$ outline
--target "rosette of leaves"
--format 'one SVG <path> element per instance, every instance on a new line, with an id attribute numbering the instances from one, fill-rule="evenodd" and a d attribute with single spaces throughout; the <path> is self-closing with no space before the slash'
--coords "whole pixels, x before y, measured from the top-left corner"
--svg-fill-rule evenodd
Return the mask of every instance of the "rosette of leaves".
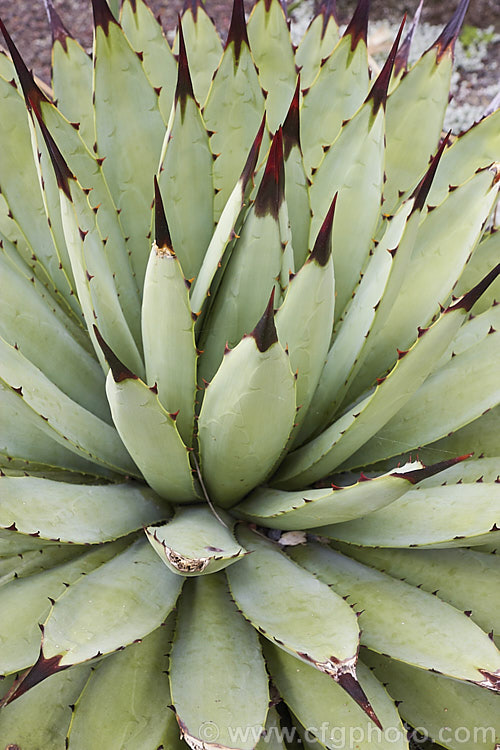
<path id="1" fill-rule="evenodd" d="M 244 750 L 306 746 L 336 747 L 339 730 L 363 747 L 407 748 L 405 725 L 424 728 L 447 748 L 463 747 L 463 731 L 475 732 L 473 746 L 493 750 L 500 740 L 499 559 L 494 553 L 500 534 L 499 239 L 493 220 L 499 190 L 500 112 L 492 113 L 458 138 L 442 137 L 455 42 L 468 3 L 463 1 L 438 39 L 410 70 L 406 63 L 412 30 L 399 47 L 401 31 L 380 74 L 370 77 L 366 43 L 368 3 L 362 0 L 342 36 L 331 4 L 323 6 L 295 50 L 279 0 L 258 0 L 247 23 L 238 0 L 224 47 L 202 4 L 187 5 L 172 49 L 144 0 L 124 0 L 120 8 L 93 0 L 95 34 L 92 60 L 70 36 L 49 2 L 53 33 L 53 100 L 38 88 L 4 27 L 10 57 L 0 56 L 0 467 L 0 602 L 1 746 L 28 748 Z"/>

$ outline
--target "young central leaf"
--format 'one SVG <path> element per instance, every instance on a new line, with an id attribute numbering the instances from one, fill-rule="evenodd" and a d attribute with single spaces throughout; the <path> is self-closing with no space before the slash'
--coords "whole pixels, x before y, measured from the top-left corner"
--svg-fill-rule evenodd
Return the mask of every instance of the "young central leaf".
<path id="1" fill-rule="evenodd" d="M 225 507 L 230 507 L 266 478 L 282 454 L 293 426 L 295 414 L 295 382 L 287 355 L 277 340 L 271 294 L 270 301 L 265 313 L 251 335 L 244 337 L 235 349 L 227 352 L 220 367 L 205 394 L 199 420 L 199 439 L 203 474 L 211 499 Z"/>

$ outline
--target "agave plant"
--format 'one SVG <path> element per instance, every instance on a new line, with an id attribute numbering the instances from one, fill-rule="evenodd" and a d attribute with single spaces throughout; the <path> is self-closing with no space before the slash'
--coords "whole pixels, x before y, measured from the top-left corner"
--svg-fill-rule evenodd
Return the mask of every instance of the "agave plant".
<path id="1" fill-rule="evenodd" d="M 183 13 L 172 50 L 144 0 L 94 1 L 93 61 L 70 36 L 49 1 L 53 35 L 53 100 L 37 86 L 2 23 L 10 57 L 0 55 L 0 351 L 0 666 L 1 682 L 0 745 L 25 749 L 246 750 L 308 747 L 408 748 L 405 721 L 449 748 L 498 748 L 500 741 L 500 559 L 493 552 L 500 539 L 499 238 L 493 219 L 499 191 L 500 111 L 492 113 L 458 138 L 442 137 L 455 44 L 467 5 L 464 0 L 432 47 L 408 70 L 412 27 L 398 51 L 403 24 L 383 69 L 370 80 L 367 52 L 368 1 L 361 0 L 343 36 L 331 3 L 322 7 L 296 49 L 279 0 L 258 0 L 247 23 L 241 0 L 236 0 L 224 48 L 202 3 L 192 2 Z"/>

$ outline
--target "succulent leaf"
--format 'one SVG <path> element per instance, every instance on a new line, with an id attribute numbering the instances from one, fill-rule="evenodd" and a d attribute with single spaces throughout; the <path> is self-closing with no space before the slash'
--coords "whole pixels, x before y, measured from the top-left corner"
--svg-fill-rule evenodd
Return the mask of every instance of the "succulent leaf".
<path id="1" fill-rule="evenodd" d="M 142 375 L 144 367 L 139 349 L 140 345 L 140 332 L 134 337 L 125 317 L 109 261 L 103 251 L 105 242 L 96 220 L 96 216 L 81 186 L 69 178 L 66 184 L 68 192 L 61 186 L 60 191 L 60 203 L 63 228 L 79 295 L 82 299 L 82 307 L 87 326 L 93 338 L 93 326 L 97 324 L 122 358 L 136 371 Z M 95 350 L 100 354 L 98 343 L 94 343 Z"/>
<path id="2" fill-rule="evenodd" d="M 41 283 L 24 275 L 6 254 L 0 253 L 0 273 L 5 283 L 0 301 L 0 336 L 12 346 L 16 345 L 47 377 L 65 393 L 104 420 L 109 422 L 109 408 L 102 391 L 103 372 L 89 350 L 88 339 L 81 336 L 81 329 L 54 303 Z M 67 360 L 63 370 L 57 364 L 63 357 Z M 33 327 L 37 328 L 37 338 L 32 337 Z"/>
<path id="3" fill-rule="evenodd" d="M 254 202 L 249 209 L 241 230 L 239 240 L 229 258 L 215 299 L 204 324 L 205 331 L 200 338 L 203 353 L 200 360 L 200 375 L 210 383 L 222 360 L 226 344 L 231 347 L 236 346 L 245 334 L 250 333 L 259 319 L 273 289 L 278 292 L 278 281 L 282 270 L 283 250 L 280 222 L 280 209 L 284 200 L 284 175 L 282 137 L 279 129 L 274 137 L 262 179 Z"/>
<path id="4" fill-rule="evenodd" d="M 381 748 L 386 746 L 384 736 L 391 736 L 397 740 L 390 740 L 396 750 L 407 750 L 408 746 L 406 735 L 396 708 L 383 687 L 366 666 L 360 664 L 358 670 L 360 682 L 383 727 L 383 732 L 374 727 L 370 727 L 370 732 L 366 732 L 366 717 L 360 706 L 351 701 L 346 701 L 344 692 L 339 685 L 307 664 L 301 663 L 281 649 L 269 644 L 265 649 L 272 675 L 285 702 L 304 727 L 311 728 L 307 733 L 310 740 L 314 737 L 313 747 L 334 748 L 340 735 L 339 728 L 345 729 L 347 736 L 361 737 L 357 744 L 360 750 L 367 750 L 372 747 Z M 333 717 L 331 722 L 325 721 L 324 716 Z"/>
<path id="5" fill-rule="evenodd" d="M 24 260 L 29 263 L 31 256 L 35 256 L 37 274 L 49 287 L 53 293 L 60 297 L 77 313 L 78 305 L 71 297 L 71 287 L 64 270 L 59 268 L 60 262 L 46 218 L 41 190 L 36 166 L 33 160 L 30 129 L 24 102 L 17 89 L 0 76 L 0 96 L 4 115 L 1 119 L 0 132 L 0 143 L 4 157 L 2 161 L 2 178 L 0 184 L 3 198 L 12 221 L 20 227 L 23 223 L 22 218 L 29 205 L 30 221 L 24 224 L 21 235 L 25 243 L 26 251 Z"/>
<path id="6" fill-rule="evenodd" d="M 94 79 L 96 146 L 99 158 L 103 159 L 103 170 L 124 229 L 125 235 L 129 240 L 131 267 L 141 290 L 147 261 L 148 234 L 150 226 L 150 210 L 153 194 L 153 178 L 158 166 L 158 159 L 164 134 L 164 122 L 159 109 L 158 96 L 147 77 L 141 61 L 130 45 L 121 28 L 108 11 L 101 20 L 101 9 L 96 17 L 96 10 L 107 7 L 104 0 L 93 0 L 95 20 L 94 45 L 95 68 Z"/>
<path id="7" fill-rule="evenodd" d="M 86 684 L 74 706 L 68 737 L 71 750 L 82 750 L 103 743 L 111 750 L 118 750 L 125 747 L 153 747 L 165 742 L 165 747 L 175 749 L 176 722 L 173 713 L 164 709 L 171 701 L 167 674 L 169 642 L 172 634 L 172 623 L 170 618 L 165 625 L 158 628 L 140 641 L 131 645 L 95 666 Z M 167 745 L 166 741 L 170 738 L 175 741 Z"/>
<path id="8" fill-rule="evenodd" d="M 294 266 L 296 270 L 301 268 L 307 256 L 311 215 L 309 192 L 309 182 L 306 172 L 302 152 L 300 132 L 300 118 L 301 78 L 299 73 L 296 89 L 283 125 L 283 132 L 285 176 L 285 194 L 289 217 L 294 256 Z"/>
<path id="9" fill-rule="evenodd" d="M 238 537 L 250 553 L 239 563 L 227 570 L 230 591 L 236 603 L 243 613 L 265 637 L 298 659 L 313 666 L 336 682 L 358 702 L 369 716 L 377 722 L 377 718 L 356 679 L 356 665 L 359 633 L 355 613 L 343 600 L 281 553 L 273 543 L 248 530 L 241 529 Z M 316 604 L 314 611 L 310 611 L 307 603 L 313 590 Z"/>
<path id="10" fill-rule="evenodd" d="M 169 509 L 161 504 L 150 490 L 123 484 L 97 485 L 85 485 L 69 484 L 36 477 L 7 477 L 1 477 L 0 527 L 7 529 L 13 526 L 20 534 L 35 535 L 39 538 L 77 544 L 94 544 L 109 541 L 129 534 L 145 525 L 169 515 Z M 120 501 L 121 512 L 118 518 L 112 511 Z"/>
<path id="11" fill-rule="evenodd" d="M 498 457 L 500 450 L 500 435 L 499 431 L 500 419 L 500 408 L 498 405 L 461 429 L 421 449 L 419 453 L 423 460 L 429 460 L 428 457 L 443 458 L 448 457 L 451 451 L 455 456 L 461 453 L 461 448 L 468 450 L 472 445 L 478 457 L 485 456 Z"/>
<path id="12" fill-rule="evenodd" d="M 377 316 L 383 315 L 383 308 L 389 294 L 395 262 L 403 262 L 403 238 L 410 239 L 410 216 L 413 209 L 413 200 L 404 203 L 388 223 L 383 236 L 371 255 L 364 273 L 347 306 L 342 321 L 333 337 L 333 342 L 327 354 L 322 372 L 303 425 L 303 430 L 299 440 L 307 437 L 329 422 L 344 399 L 347 389 L 362 358 L 362 354 L 377 321 Z M 414 224 L 419 221 L 415 217 Z"/>
<path id="13" fill-rule="evenodd" d="M 339 40 L 339 26 L 334 8 L 335 4 L 334 0 L 328 0 L 321 4 L 320 10 L 313 19 L 299 44 L 295 54 L 296 65 L 300 68 L 300 73 L 302 84 L 305 89 L 311 86 L 319 71 L 323 60 L 328 59 Z"/>
<path id="14" fill-rule="evenodd" d="M 209 507 L 203 506 L 177 508 L 174 518 L 166 524 L 156 524 L 148 526 L 145 531 L 152 546 L 172 572 L 189 577 L 216 572 L 232 564 L 245 554 L 245 550 L 237 542 L 233 533 L 234 521 L 226 514 L 216 517 Z"/>
<path id="15" fill-rule="evenodd" d="M 261 727 L 265 725 L 269 702 L 268 679 L 257 636 L 251 625 L 240 616 L 229 595 L 223 572 L 187 581 L 180 605 L 171 655 L 170 682 L 173 702 L 182 737 L 190 748 L 202 747 L 210 736 L 203 733 L 207 727 L 215 730 L 217 744 L 211 746 L 223 750 L 236 747 L 240 750 L 253 750 L 258 738 L 250 732 L 247 737 L 234 738 L 234 730 L 240 727 Z"/>
<path id="16" fill-rule="evenodd" d="M 366 39 L 366 31 L 360 33 L 351 25 L 328 58 L 322 60 L 319 72 L 309 89 L 304 92 L 301 116 L 301 127 L 305 166 L 308 174 L 318 167 L 323 157 L 324 149 L 330 147 L 341 131 L 342 123 L 352 117 L 363 102 L 368 92 L 369 86 Z M 335 97 L 335 109 L 327 105 L 331 96 Z M 358 5 L 363 5 L 363 0 Z M 362 26 L 363 21 L 359 19 Z"/>
<path id="17" fill-rule="evenodd" d="M 499 186 L 495 174 L 487 170 L 482 170 L 458 189 L 450 191 L 447 199 L 434 210 L 427 214 L 418 231 L 412 255 L 400 287 L 398 296 L 383 324 L 372 336 L 369 349 L 365 356 L 363 372 L 350 395 L 352 399 L 371 383 L 363 373 L 376 371 L 381 375 L 394 361 L 396 349 L 405 350 L 414 342 L 417 327 L 425 327 L 447 301 L 470 255 L 475 249 L 480 238 L 484 225 L 497 199 Z M 456 221 L 460 215 L 460 232 Z M 411 283 L 418 276 L 419 284 Z"/>
<path id="18" fill-rule="evenodd" d="M 295 491 L 280 490 L 269 487 L 254 490 L 238 507 L 238 513 L 247 519 L 260 525 L 280 529 L 307 529 L 332 523 L 341 524 L 354 518 L 363 517 L 378 509 L 392 504 L 432 471 L 442 471 L 448 464 L 438 464 L 434 467 L 425 467 L 419 462 L 413 462 L 397 468 L 390 473 L 369 480 L 364 475 L 355 483 L 341 487 L 333 485 L 331 489 L 327 487 L 323 488 Z"/>
<path id="19" fill-rule="evenodd" d="M 118 293 L 123 295 L 125 316 L 136 337 L 136 341 L 140 340 L 137 334 L 137 289 L 128 266 L 127 255 L 121 228 L 117 221 L 116 213 L 99 164 L 87 148 L 77 131 L 58 111 L 47 99 L 37 86 L 8 35 L 8 41 L 23 89 L 24 94 L 29 111 L 34 114 L 33 123 L 35 130 L 31 135 L 36 147 L 37 132 L 42 131 L 38 141 L 44 140 L 54 168 L 58 186 L 71 201 L 71 193 L 69 181 L 76 182 L 61 152 L 60 147 L 70 150 L 72 165 L 82 171 L 83 181 L 82 188 L 86 196 L 91 195 L 94 202 L 87 200 L 95 215 L 89 217 L 85 199 L 77 200 L 79 196 L 78 191 L 73 195 L 81 211 L 78 218 L 83 227 L 77 226 L 84 232 L 89 231 L 88 227 L 97 226 L 99 230 L 106 233 L 103 238 L 104 245 L 111 236 L 110 246 L 113 253 L 110 260 L 120 266 L 117 279 L 113 276 L 112 286 L 116 283 Z M 63 260 L 67 257 L 72 262 L 65 262 L 69 271 L 79 278 L 79 265 L 71 255 L 69 250 L 61 244 L 61 239 L 56 230 L 55 245 L 59 249 L 64 247 L 64 258 L 59 251 L 60 267 L 64 269 Z M 48 160 L 44 153 L 45 146 L 40 143 L 39 148 L 43 150 L 40 159 L 42 170 L 39 175 L 41 188 L 47 183 L 50 188 L 52 174 L 43 173 L 43 166 Z M 65 225 L 63 208 L 61 208 L 62 216 L 62 230 L 71 232 Z M 97 220 L 97 211 L 103 203 L 105 210 L 100 213 L 101 219 Z M 55 214 L 55 229 L 60 225 L 59 217 Z M 78 281 L 80 296 L 86 297 L 82 292 L 82 282 Z M 51 130 L 57 134 L 55 139 Z M 71 243 L 66 237 L 66 244 Z M 56 196 L 52 195 L 52 203 Z M 46 200 L 50 200 L 49 193 Z"/>
<path id="20" fill-rule="evenodd" d="M 127 370 L 101 339 L 110 367 L 106 383 L 106 389 L 114 423 L 129 453 L 134 459 L 148 483 L 160 496 L 167 497 L 178 502 L 195 502 L 197 495 L 191 470 L 187 446 L 183 442 L 175 422 L 175 416 L 168 413 L 159 401 L 156 387 L 150 388 L 136 376 Z M 165 472 L 165 461 L 169 462 L 169 471 Z"/>
<path id="21" fill-rule="evenodd" d="M 267 92 L 266 103 L 266 110 L 269 129 L 274 132 L 285 118 L 292 98 L 296 83 L 296 74 L 295 61 L 286 17 L 282 6 L 279 0 L 258 0 L 252 10 L 247 26 L 247 30 L 250 46 L 255 63 L 259 72 L 259 79 L 263 88 Z"/>
<path id="22" fill-rule="evenodd" d="M 363 445 L 387 422 L 390 417 L 402 409 L 430 373 L 434 364 L 444 352 L 463 322 L 466 315 L 482 293 L 500 275 L 500 264 L 470 292 L 447 309 L 429 329 L 420 333 L 416 343 L 409 351 L 401 353 L 393 370 L 374 388 L 353 405 L 317 438 L 288 455 L 277 474 L 277 483 L 282 487 L 285 483 L 288 490 L 319 479 L 344 463 L 348 465 L 354 452 Z M 404 390 L 400 387 L 404 380 Z"/>
<path id="23" fill-rule="evenodd" d="M 40 685 L 17 701 L 3 708 L 0 715 L 0 735 L 7 746 L 20 747 L 35 743 L 40 747 L 50 747 L 56 750 L 63 750 L 68 729 L 71 719 L 71 706 L 76 702 L 89 677 L 90 669 L 87 665 L 81 665 L 72 669 L 55 675 L 48 681 Z"/>
<path id="24" fill-rule="evenodd" d="M 500 737 L 500 724 L 498 720 L 498 696 L 472 685 L 454 680 L 448 680 L 439 675 L 388 659 L 382 655 L 363 649 L 362 656 L 364 661 L 373 671 L 379 680 L 383 681 L 392 697 L 400 703 L 401 714 L 412 726 L 421 727 L 425 726 L 431 736 L 439 736 L 441 744 L 450 750 L 459 750 L 462 743 L 459 739 L 463 737 L 474 737 L 474 746 L 486 750 L 492 750 Z"/>
<path id="25" fill-rule="evenodd" d="M 377 510 L 367 518 L 354 520 L 344 524 L 325 527 L 319 533 L 330 538 L 336 538 L 363 546 L 384 547 L 439 547 L 472 546 L 500 540 L 497 524 L 500 500 L 500 483 L 482 483 L 447 484 L 443 486 L 411 490 L 393 503 L 390 507 Z"/>
<path id="26" fill-rule="evenodd" d="M 41 467 L 86 472 L 103 476 L 110 476 L 110 471 L 93 463 L 90 458 L 86 459 L 81 455 L 74 452 L 61 441 L 43 417 L 32 409 L 20 395 L 18 391 L 13 390 L 0 381 L 0 468 L 19 468 L 25 470 L 34 470 Z M 10 428 L 13 423 L 17 426 L 13 433 Z"/>
<path id="27" fill-rule="evenodd" d="M 412 450 L 424 444 L 429 444 L 468 424 L 498 404 L 500 395 L 497 373 L 500 363 L 500 337 L 497 332 L 500 328 L 500 309 L 496 307 L 463 326 L 459 331 L 469 346 L 458 335 L 450 345 L 452 350 L 448 359 L 429 376 L 402 409 L 363 448 L 363 465 L 376 462 L 400 451 L 399 446 L 404 446 L 404 450 Z M 472 339 L 473 332 L 466 329 L 473 328 L 481 330 L 479 341 Z M 354 454 L 348 461 L 355 467 L 358 455 Z M 467 401 L 463 399 L 464 388 L 467 393 Z"/>
<path id="28" fill-rule="evenodd" d="M 182 30 L 185 39 L 189 66 L 192 76 L 193 87 L 196 100 L 202 105 L 206 100 L 214 74 L 218 66 L 223 53 L 221 41 L 216 29 L 201 0 L 192 0 L 185 3 L 185 7 L 181 17 Z M 178 34 L 174 43 L 174 53 L 178 53 Z"/>
<path id="29" fill-rule="evenodd" d="M 28 406 L 37 423 L 50 437 L 81 457 L 118 472 L 137 474 L 136 469 L 113 428 L 67 396 L 52 383 L 48 378 L 17 349 L 0 339 L 1 362 L 0 373 L 0 382 L 3 388 L 9 389 Z"/>
<path id="30" fill-rule="evenodd" d="M 93 107 L 92 102 L 92 60 L 78 42 L 71 35 L 65 27 L 51 0 L 47 0 L 46 6 L 51 26 L 53 43 L 52 52 L 52 84 L 58 109 L 71 123 L 78 123 L 78 132 L 90 150 L 95 140 Z"/>
<path id="31" fill-rule="evenodd" d="M 216 192 L 214 200 L 214 217 L 217 222 L 241 172 L 264 113 L 264 96 L 249 46 L 244 17 L 243 0 L 235 0 L 232 19 L 223 56 L 215 73 L 203 110 L 203 117 L 208 130 L 213 132 L 210 143 L 212 151 L 217 157 L 213 166 L 214 188 Z M 241 90 L 245 90 L 245 96 L 240 98 L 239 94 Z"/>
<path id="32" fill-rule="evenodd" d="M 256 474 L 263 482 L 281 457 L 293 427 L 296 409 L 295 379 L 290 368 L 289 358 L 277 339 L 271 296 L 270 304 L 253 333 L 243 338 L 236 348 L 227 352 L 220 367 L 206 391 L 198 422 L 201 462 L 205 481 L 211 498 L 222 507 L 230 507 L 254 487 Z"/>
<path id="33" fill-rule="evenodd" d="M 140 56 L 145 73 L 151 85 L 158 94 L 158 105 L 165 124 L 168 124 L 174 96 L 176 77 L 177 73 L 175 60 L 169 45 L 164 35 L 160 24 L 147 4 L 142 0 L 125 0 L 121 5 L 120 24 L 131 46 Z"/>
<path id="34" fill-rule="evenodd" d="M 383 571 L 397 579 L 403 580 L 435 595 L 460 610 L 464 611 L 486 632 L 500 633 L 499 607 L 500 585 L 500 560 L 499 556 L 465 548 L 440 550 L 432 549 L 421 550 L 411 549 L 371 549 L 344 545 L 340 545 L 340 550 L 345 551 L 359 561 Z M 494 639 L 498 643 L 498 634 Z"/>
<path id="35" fill-rule="evenodd" d="M 481 241 L 473 253 L 454 289 L 454 295 L 459 296 L 464 294 L 484 277 L 490 268 L 494 266 L 497 259 L 500 255 L 500 231 L 492 229 L 490 232 L 486 232 Z M 474 315 L 487 311 L 495 302 L 500 300 L 500 280 L 497 279 L 473 307 L 471 311 Z"/>
<path id="36" fill-rule="evenodd" d="M 165 138 L 164 149 L 158 175 L 158 183 L 163 200 L 174 247 L 177 253 L 185 278 L 190 279 L 198 274 L 213 232 L 213 159 L 207 131 L 193 93 L 185 47 L 181 31 L 179 66 L 174 108 Z M 191 191 L 185 191 L 184 186 L 191 178 L 193 174 L 197 174 Z"/>
<path id="37" fill-rule="evenodd" d="M 268 712 L 265 728 L 259 741 L 256 747 L 256 750 L 286 750 L 282 733 L 283 735 L 279 715 L 275 707 L 271 706 Z"/>
<path id="38" fill-rule="evenodd" d="M 99 546 L 92 550 L 84 553 L 78 557 L 41 572 L 9 582 L 2 587 L 2 601 L 4 605 L 0 613 L 2 638 L 0 652 L 0 673 L 4 675 L 18 672 L 32 665 L 37 659 L 40 648 L 40 632 L 38 623 L 42 623 L 47 617 L 51 608 L 51 602 L 63 594 L 67 586 L 74 584 L 84 575 L 88 574 L 121 551 L 124 545 L 121 540 L 108 545 Z M 16 612 L 16 618 L 12 618 L 12 612 Z"/>
<path id="39" fill-rule="evenodd" d="M 276 325 L 279 341 L 288 352 L 292 371 L 297 373 L 296 388 L 296 398 L 298 410 L 296 425 L 300 425 L 306 414 L 322 371 L 327 353 L 333 325 L 335 298 L 335 285 L 332 252 L 332 227 L 337 196 L 335 196 L 312 251 L 307 260 L 290 282 L 282 305 L 276 314 Z"/>
<path id="40" fill-rule="evenodd" d="M 435 44 L 421 57 L 402 79 L 388 99 L 386 113 L 386 124 L 387 146 L 385 167 L 387 179 L 384 189 L 386 208 L 391 211 L 397 203 L 399 192 L 404 192 L 412 188 L 426 168 L 429 158 L 438 142 L 443 126 L 445 111 L 447 106 L 453 63 L 450 44 L 446 43 L 442 51 L 438 39 Z M 418 121 L 419 127 L 414 127 Z"/>
<path id="41" fill-rule="evenodd" d="M 500 671 L 500 653 L 487 635 L 465 615 L 431 594 L 357 562 L 316 542 L 304 548 L 295 547 L 291 553 L 294 559 L 340 595 L 348 597 L 362 609 L 359 619 L 362 645 L 381 654 L 387 654 L 393 659 L 498 691 Z M 465 641 L 468 645 L 467 651 L 462 648 Z"/>
<path id="42" fill-rule="evenodd" d="M 370 246 L 379 217 L 384 177 L 384 148 L 383 143 L 384 121 L 384 109 L 380 108 L 374 115 L 372 101 L 369 97 L 352 119 L 342 129 L 332 146 L 325 154 L 314 176 L 314 180 L 310 190 L 311 208 L 313 213 L 310 232 L 310 244 L 313 245 L 333 195 L 338 192 L 338 196 L 332 242 L 337 295 L 336 302 L 336 321 L 340 318 L 369 256 Z"/>
<path id="43" fill-rule="evenodd" d="M 17 534 L 10 534 L 16 538 L 18 543 L 18 552 L 9 556 L 5 546 L 5 539 L 0 543 L 3 555 L 0 561 L 0 587 L 15 579 L 24 578 L 54 567 L 77 556 L 81 550 L 78 546 L 55 544 L 47 544 L 41 541 L 35 549 L 28 549 L 36 542 L 36 538 L 30 538 L 25 545 L 29 548 L 21 551 L 20 549 L 24 544 Z"/>
<path id="44" fill-rule="evenodd" d="M 265 128 L 265 116 L 256 135 L 240 177 L 232 191 L 222 212 L 207 250 L 200 270 L 195 280 L 190 297 L 192 310 L 196 314 L 200 313 L 202 306 L 209 295 L 211 286 L 218 269 L 222 264 L 223 258 L 227 264 L 227 259 L 224 255 L 241 228 L 245 204 L 248 199 L 252 189 L 256 166 L 259 155 Z"/>
<path id="45" fill-rule="evenodd" d="M 56 601 L 44 625 L 42 647 L 38 660 L 10 697 L 9 702 L 52 674 L 75 664 L 81 663 L 114 651 L 146 636 L 160 626 L 175 605 L 184 579 L 167 571 L 146 540 L 141 538 L 122 552 L 81 578 L 67 589 Z"/>
<path id="46" fill-rule="evenodd" d="M 194 422 L 194 409 L 197 356 L 191 307 L 189 301 L 189 293 L 180 263 L 171 245 L 163 243 L 159 233 L 159 220 L 157 215 L 156 226 L 156 240 L 151 251 L 145 276 L 142 311 L 142 330 L 147 383 L 152 387 L 156 385 L 160 403 L 171 414 L 177 413 L 176 425 L 185 444 L 191 447 Z M 159 203 L 161 198 L 157 189 L 156 199 Z"/>

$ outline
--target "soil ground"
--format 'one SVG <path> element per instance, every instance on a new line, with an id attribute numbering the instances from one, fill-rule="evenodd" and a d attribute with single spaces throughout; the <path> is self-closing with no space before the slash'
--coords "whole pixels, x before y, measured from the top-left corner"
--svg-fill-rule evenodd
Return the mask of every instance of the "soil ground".
<path id="1" fill-rule="evenodd" d="M 19 47 L 28 65 L 44 80 L 48 83 L 50 79 L 50 59 L 51 37 L 42 0 L 0 0 L 0 16 Z M 55 0 L 55 6 L 69 30 L 88 49 L 92 46 L 92 37 L 90 0 Z M 465 23 L 482 28 L 493 26 L 500 34 L 500 9 L 499 0 L 471 0 Z M 419 0 L 372 0 L 372 20 L 399 21 L 407 10 L 411 18 Z M 439 25 L 446 23 L 455 8 L 457 0 L 425 0 L 421 21 Z M 182 10 L 183 0 L 148 0 L 155 14 L 160 15 L 165 30 L 174 29 L 177 21 L 177 13 Z M 231 12 L 231 0 L 207 0 L 206 6 L 222 36 L 227 32 Z M 355 5 L 355 0 L 337 0 L 338 10 L 341 21 L 347 22 Z M 499 45 L 495 45 L 493 54 L 500 59 Z M 492 75 L 498 79 L 498 74 L 493 65 Z M 251 7 L 250 0 L 246 0 L 247 10 Z"/>

